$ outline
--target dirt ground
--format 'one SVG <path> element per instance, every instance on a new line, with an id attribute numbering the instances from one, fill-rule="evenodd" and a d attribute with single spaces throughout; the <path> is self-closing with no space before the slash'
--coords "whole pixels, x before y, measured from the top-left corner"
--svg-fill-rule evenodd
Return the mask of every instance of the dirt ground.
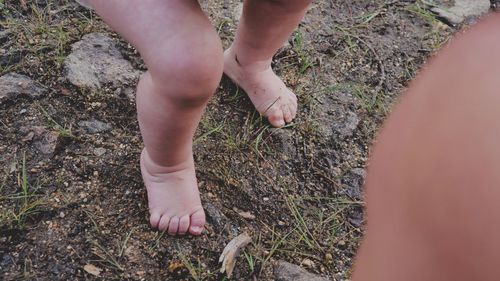
<path id="1" fill-rule="evenodd" d="M 422 64 L 455 30 L 436 20 L 420 1 L 316 0 L 298 29 L 274 58 L 274 68 L 299 98 L 300 113 L 296 121 L 283 129 L 273 129 L 259 117 L 244 94 L 225 77 L 210 103 L 197 132 L 194 151 L 202 199 L 207 212 L 207 232 L 200 237 L 173 238 L 151 229 L 148 223 L 147 203 L 138 165 L 141 142 L 133 99 L 126 94 L 126 86 L 106 85 L 96 91 L 71 85 L 65 75 L 64 61 L 71 51 L 71 45 L 88 33 L 101 32 L 115 38 L 121 53 L 137 69 L 144 71 L 144 66 L 134 49 L 116 35 L 92 12 L 70 1 L 0 1 L 0 75 L 15 72 L 30 77 L 44 87 L 43 95 L 17 95 L 0 103 L 0 280 L 226 280 L 217 261 L 225 245 L 238 234 L 248 232 L 253 242 L 245 248 L 236 264 L 233 280 L 274 280 L 273 265 L 281 259 L 333 280 L 347 280 L 364 229 L 362 186 L 370 145 L 376 132 L 397 98 Z M 201 3 L 227 48 L 235 32 L 240 2 L 231 0 L 208 0 Z"/>

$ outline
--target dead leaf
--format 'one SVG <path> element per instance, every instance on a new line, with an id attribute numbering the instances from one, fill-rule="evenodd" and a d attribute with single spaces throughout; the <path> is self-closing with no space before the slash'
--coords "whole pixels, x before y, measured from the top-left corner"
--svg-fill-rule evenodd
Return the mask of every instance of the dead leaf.
<path id="1" fill-rule="evenodd" d="M 220 272 L 222 273 L 226 272 L 226 275 L 230 278 L 232 274 L 235 265 L 236 259 L 239 254 L 241 249 L 251 242 L 251 238 L 247 233 L 243 233 L 233 239 L 227 244 L 222 253 L 218 261 L 223 263 Z"/>
<path id="2" fill-rule="evenodd" d="M 86 264 L 83 269 L 88 273 L 95 276 L 99 277 L 102 270 L 102 269 L 95 266 L 91 264 Z"/>
<path id="3" fill-rule="evenodd" d="M 171 262 L 168 266 L 167 270 L 171 273 L 172 273 L 182 268 L 184 268 L 184 264 L 180 261 L 175 261 Z"/>

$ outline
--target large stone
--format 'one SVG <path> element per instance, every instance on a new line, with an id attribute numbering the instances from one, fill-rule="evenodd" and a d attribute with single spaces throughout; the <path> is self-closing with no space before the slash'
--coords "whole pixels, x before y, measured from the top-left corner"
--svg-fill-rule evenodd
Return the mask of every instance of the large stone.
<path id="1" fill-rule="evenodd" d="M 274 268 L 274 275 L 276 281 L 328 281 L 331 279 L 314 274 L 313 274 L 298 266 L 284 261 L 279 261 Z"/>
<path id="2" fill-rule="evenodd" d="M 457 25 L 461 23 L 468 18 L 478 17 L 485 14 L 489 11 L 491 5 L 490 0 L 455 0 L 455 5 L 451 7 L 446 7 L 442 4 L 430 9 L 434 12 L 439 16 L 449 23 L 453 25 Z"/>
<path id="3" fill-rule="evenodd" d="M 8 73 L 0 77 L 0 105 L 3 101 L 20 96 L 27 96 L 33 98 L 38 97 L 43 94 L 48 90 L 43 85 L 37 82 L 26 76 L 20 74 L 14 73 Z"/>
<path id="4" fill-rule="evenodd" d="M 130 62 L 124 59 L 118 48 L 114 40 L 101 33 L 93 33 L 83 36 L 82 40 L 73 44 L 71 53 L 66 59 L 64 64 L 66 76 L 71 83 L 77 86 L 87 88 L 94 90 L 101 88 L 105 85 L 111 85 L 115 87 L 134 84 L 139 77 L 140 71 L 134 69 Z"/>

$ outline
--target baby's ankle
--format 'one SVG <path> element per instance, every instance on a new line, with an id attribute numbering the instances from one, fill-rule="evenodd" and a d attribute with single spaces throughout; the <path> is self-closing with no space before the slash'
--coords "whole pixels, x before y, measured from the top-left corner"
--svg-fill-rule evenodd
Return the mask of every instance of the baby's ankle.
<path id="1" fill-rule="evenodd" d="M 227 60 L 232 60 L 232 63 L 235 63 L 242 71 L 249 72 L 261 72 L 270 69 L 271 65 L 272 59 L 257 60 L 249 59 L 246 55 L 236 53 L 232 48 L 232 47 L 225 51 L 225 56 Z"/>
<path id="2" fill-rule="evenodd" d="M 141 153 L 141 160 L 144 164 L 144 168 L 151 174 L 160 174 L 171 173 L 187 169 L 190 169 L 194 167 L 194 161 L 192 155 L 187 156 L 185 161 L 182 161 L 177 163 L 173 163 L 170 165 L 163 165 L 153 160 L 148 153 L 147 149 L 145 147 Z"/>

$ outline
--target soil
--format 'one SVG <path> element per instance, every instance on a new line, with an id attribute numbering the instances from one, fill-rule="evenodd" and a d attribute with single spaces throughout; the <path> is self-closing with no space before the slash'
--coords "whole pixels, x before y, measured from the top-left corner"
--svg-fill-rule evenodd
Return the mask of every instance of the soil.
<path id="1" fill-rule="evenodd" d="M 63 63 L 71 51 L 71 45 L 92 32 L 104 33 L 116 40 L 122 54 L 136 69 L 144 71 L 145 67 L 136 51 L 108 28 L 94 13 L 70 1 L 0 1 L 0 75 L 14 72 L 30 77 L 48 89 L 42 96 L 18 95 L 0 103 L 0 249 L 0 280 L 224 280 L 218 259 L 226 244 L 239 233 L 247 232 L 253 239 L 237 260 L 232 280 L 273 280 L 273 265 L 279 261 L 286 261 L 333 280 L 347 280 L 364 229 L 362 187 L 370 144 L 393 104 L 426 59 L 447 40 L 455 30 L 434 19 L 419 1 L 390 1 L 374 0 L 336 1 L 318 0 L 313 4 L 296 32 L 274 58 L 273 67 L 299 98 L 300 113 L 295 123 L 283 129 L 273 129 L 257 114 L 244 94 L 225 77 L 209 105 L 196 134 L 195 157 L 202 199 L 208 215 L 207 231 L 202 236 L 174 238 L 151 229 L 148 223 L 147 203 L 138 165 L 139 154 L 142 147 L 133 99 L 125 86 L 107 85 L 95 91 L 74 86 L 66 79 Z M 234 36 L 240 2 L 229 0 L 208 0 L 201 3 L 227 47 Z"/>

